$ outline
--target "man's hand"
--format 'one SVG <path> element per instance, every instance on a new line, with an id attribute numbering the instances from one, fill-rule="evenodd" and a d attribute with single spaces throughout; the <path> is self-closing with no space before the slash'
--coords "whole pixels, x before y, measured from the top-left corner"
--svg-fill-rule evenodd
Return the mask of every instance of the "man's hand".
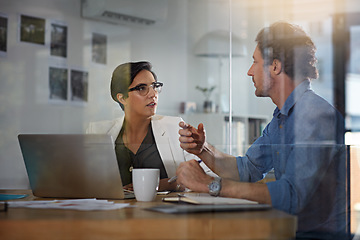
<path id="1" fill-rule="evenodd" d="M 201 154 L 204 148 L 206 139 L 206 136 L 204 127 L 202 123 L 199 124 L 197 129 L 190 125 L 185 123 L 186 122 L 180 122 L 179 125 L 182 129 L 179 130 L 180 137 L 179 138 L 181 148 L 185 150 L 190 153 L 197 155 Z"/>
<path id="2" fill-rule="evenodd" d="M 193 191 L 200 192 L 208 192 L 208 184 L 212 181 L 212 177 L 208 176 L 204 171 L 197 161 L 194 159 L 186 162 L 182 162 L 177 169 L 176 173 L 177 179 L 177 184 L 179 184 Z"/>

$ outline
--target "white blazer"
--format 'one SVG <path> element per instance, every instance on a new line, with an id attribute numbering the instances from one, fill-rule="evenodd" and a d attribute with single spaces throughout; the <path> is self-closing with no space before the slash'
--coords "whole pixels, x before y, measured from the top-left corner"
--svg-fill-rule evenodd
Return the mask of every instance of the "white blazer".
<path id="1" fill-rule="evenodd" d="M 179 136 L 178 132 L 180 128 L 178 122 L 183 121 L 182 118 L 169 116 L 154 115 L 151 120 L 152 124 L 152 128 L 156 144 L 161 158 L 164 164 L 167 174 L 169 178 L 175 175 L 178 165 L 182 162 L 192 159 L 199 159 L 198 157 L 185 151 L 180 147 Z M 96 122 L 91 122 L 87 128 L 86 133 L 99 134 L 108 134 L 112 136 L 114 143 L 118 136 L 123 124 L 124 116 L 116 119 L 112 120 Z M 203 163 L 200 164 L 207 173 L 212 171 Z"/>

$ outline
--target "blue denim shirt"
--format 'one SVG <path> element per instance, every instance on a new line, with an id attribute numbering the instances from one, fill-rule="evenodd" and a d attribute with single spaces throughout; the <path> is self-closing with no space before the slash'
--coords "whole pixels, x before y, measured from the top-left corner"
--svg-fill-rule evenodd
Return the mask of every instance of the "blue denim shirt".
<path id="1" fill-rule="evenodd" d="M 298 231 L 336 231 L 343 228 L 339 215 L 343 215 L 345 200 L 345 183 L 344 124 L 341 114 L 325 100 L 312 91 L 309 79 L 299 84 L 287 99 L 282 109 L 275 108 L 271 122 L 266 127 L 262 134 L 248 150 L 244 156 L 237 157 L 237 163 L 241 181 L 254 182 L 262 179 L 269 170 L 274 169 L 276 181 L 266 183 L 270 193 L 273 207 L 298 216 Z M 337 203 L 341 203 L 340 210 Z"/>

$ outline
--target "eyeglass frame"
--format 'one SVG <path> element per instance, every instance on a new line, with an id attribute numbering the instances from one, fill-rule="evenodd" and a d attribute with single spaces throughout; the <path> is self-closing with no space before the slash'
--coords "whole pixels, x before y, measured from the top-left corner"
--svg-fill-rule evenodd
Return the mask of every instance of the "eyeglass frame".
<path id="1" fill-rule="evenodd" d="M 127 90 L 129 91 L 127 92 L 138 91 L 141 96 L 145 96 L 149 93 L 150 89 L 150 85 L 153 89 L 153 90 L 157 92 L 158 93 L 162 92 L 161 91 L 162 86 L 163 88 L 163 84 L 164 83 L 160 82 L 157 81 L 152 83 L 148 85 L 147 85 L 143 83 L 136 86 Z M 140 89 L 138 88 L 142 87 L 146 87 L 144 86 L 148 87 L 148 91 L 143 95 L 140 94 Z M 160 91 L 159 89 L 160 87 Z"/>

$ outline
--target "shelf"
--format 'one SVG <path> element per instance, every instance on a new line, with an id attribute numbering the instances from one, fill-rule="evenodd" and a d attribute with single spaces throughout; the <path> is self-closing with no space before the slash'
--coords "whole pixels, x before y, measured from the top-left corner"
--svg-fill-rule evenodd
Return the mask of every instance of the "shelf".
<path id="1" fill-rule="evenodd" d="M 240 115 L 232 116 L 231 137 L 231 143 L 230 145 L 229 126 L 230 126 L 228 114 L 216 113 L 194 113 L 190 114 L 185 114 L 181 116 L 186 122 L 196 127 L 197 127 L 199 123 L 203 123 L 205 128 L 207 141 L 221 151 L 235 155 L 243 155 L 251 144 L 262 134 L 262 132 L 268 121 L 267 116 L 260 116 Z"/>

